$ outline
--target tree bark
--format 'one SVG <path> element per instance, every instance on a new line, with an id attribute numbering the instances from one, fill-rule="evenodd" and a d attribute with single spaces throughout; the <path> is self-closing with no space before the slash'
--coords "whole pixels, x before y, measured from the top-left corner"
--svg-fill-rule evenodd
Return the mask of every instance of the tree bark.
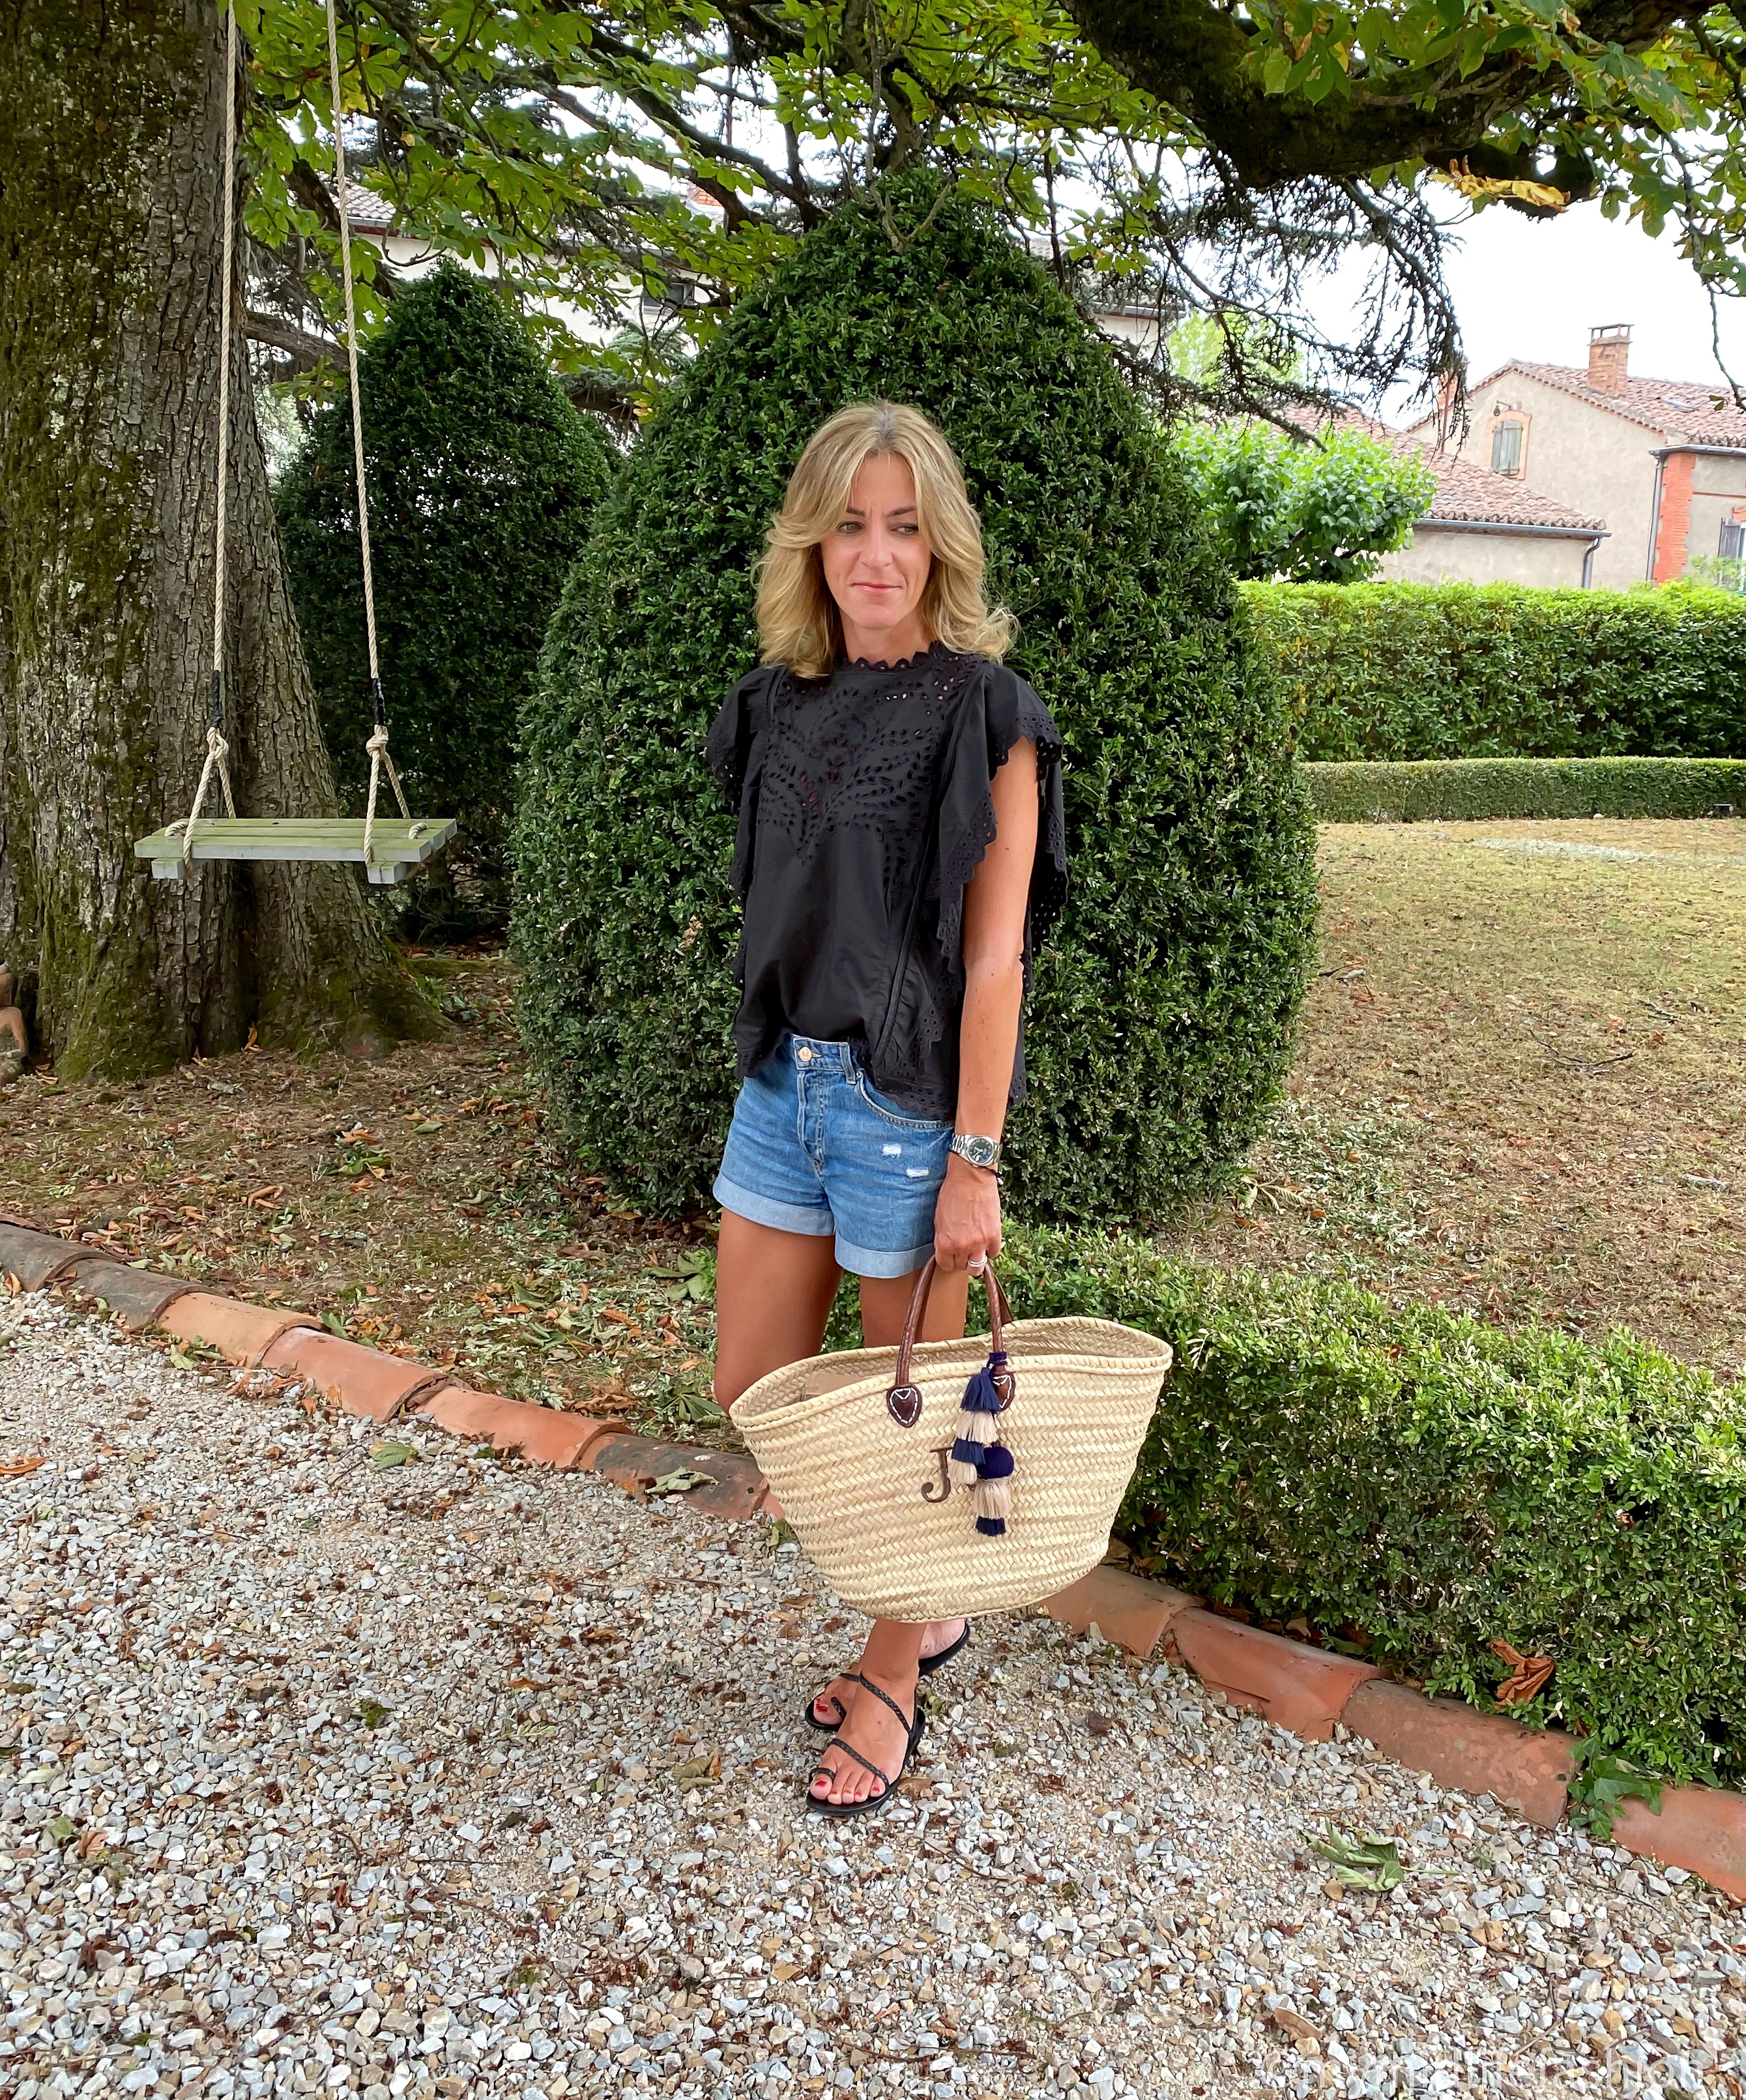
<path id="1" fill-rule="evenodd" d="M 230 342 L 220 343 L 223 117 L 227 80 L 223 22 L 212 0 L 0 0 L 0 960 L 21 978 L 37 1040 L 65 1075 L 129 1075 L 242 1045 L 253 1026 L 263 1045 L 373 1047 L 443 1026 L 399 961 L 351 867 L 200 863 L 184 882 L 157 883 L 133 841 L 187 811 L 202 761 L 211 664 L 218 357 L 231 360 L 226 679 L 233 778 L 240 814 L 332 815 L 336 794 L 289 596 L 249 386 L 240 268 Z"/>

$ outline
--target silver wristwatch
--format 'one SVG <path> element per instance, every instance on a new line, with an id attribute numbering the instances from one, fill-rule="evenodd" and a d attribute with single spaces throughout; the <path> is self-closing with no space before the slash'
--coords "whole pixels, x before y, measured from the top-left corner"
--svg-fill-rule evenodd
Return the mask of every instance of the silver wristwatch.
<path id="1" fill-rule="evenodd" d="M 954 1132 L 948 1149 L 974 1167 L 997 1171 L 1001 1150 L 1000 1142 L 994 1138 Z"/>

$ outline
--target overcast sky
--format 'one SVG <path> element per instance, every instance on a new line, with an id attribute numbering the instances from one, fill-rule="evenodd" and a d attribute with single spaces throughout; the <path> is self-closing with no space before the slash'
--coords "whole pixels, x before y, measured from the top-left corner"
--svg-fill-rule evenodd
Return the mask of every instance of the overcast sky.
<path id="1" fill-rule="evenodd" d="M 1576 205 L 1557 219 L 1541 221 L 1496 206 L 1463 222 L 1447 268 L 1475 382 L 1512 357 L 1581 368 L 1585 365 L 1590 326 L 1618 322 L 1633 328 L 1629 369 L 1639 375 L 1686 381 L 1723 380 L 1712 346 L 1710 302 L 1670 234 L 1654 241 L 1626 221 L 1607 221 L 1594 205 Z M 1735 376 L 1746 384 L 1746 303 L 1723 302 L 1721 344 Z"/>

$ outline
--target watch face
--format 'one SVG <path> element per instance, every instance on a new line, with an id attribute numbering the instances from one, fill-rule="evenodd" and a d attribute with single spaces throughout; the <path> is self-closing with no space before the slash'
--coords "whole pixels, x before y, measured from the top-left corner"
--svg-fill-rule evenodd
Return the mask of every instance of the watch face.
<path id="1" fill-rule="evenodd" d="M 999 1145 L 991 1139 L 978 1136 L 959 1136 L 953 1147 L 969 1162 L 978 1167 L 989 1167 L 994 1165 L 999 1155 Z"/>

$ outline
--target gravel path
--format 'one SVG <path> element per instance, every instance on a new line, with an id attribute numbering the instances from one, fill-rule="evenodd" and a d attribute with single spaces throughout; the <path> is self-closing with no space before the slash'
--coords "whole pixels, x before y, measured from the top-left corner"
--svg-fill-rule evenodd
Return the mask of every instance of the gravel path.
<path id="1" fill-rule="evenodd" d="M 944 1674 L 922 1767 L 884 1818 L 844 1829 L 805 1818 L 798 1793 L 816 1742 L 798 1720 L 805 1685 L 852 1651 L 856 1630 L 794 1551 L 761 1529 L 640 1507 L 592 1477 L 543 1474 L 433 1433 L 364 1428 L 282 1384 L 250 1396 L 36 1298 L 0 1306 L 1 1766 L 6 1845 L 0 2094 L 94 2093 L 567 2095 L 1037 2094 L 1739 2093 L 1746 2085 L 1746 1928 L 1720 1899 L 1565 1830 L 1549 1838 L 1344 1743 L 1315 1748 L 1214 1707 L 1183 1673 L 1117 1657 L 1032 1616 L 982 1625 L 968 1656 Z M 1408 1878 L 1391 1897 L 1331 1897 L 1303 1841 L 1329 1820 L 1400 1838 Z"/>

